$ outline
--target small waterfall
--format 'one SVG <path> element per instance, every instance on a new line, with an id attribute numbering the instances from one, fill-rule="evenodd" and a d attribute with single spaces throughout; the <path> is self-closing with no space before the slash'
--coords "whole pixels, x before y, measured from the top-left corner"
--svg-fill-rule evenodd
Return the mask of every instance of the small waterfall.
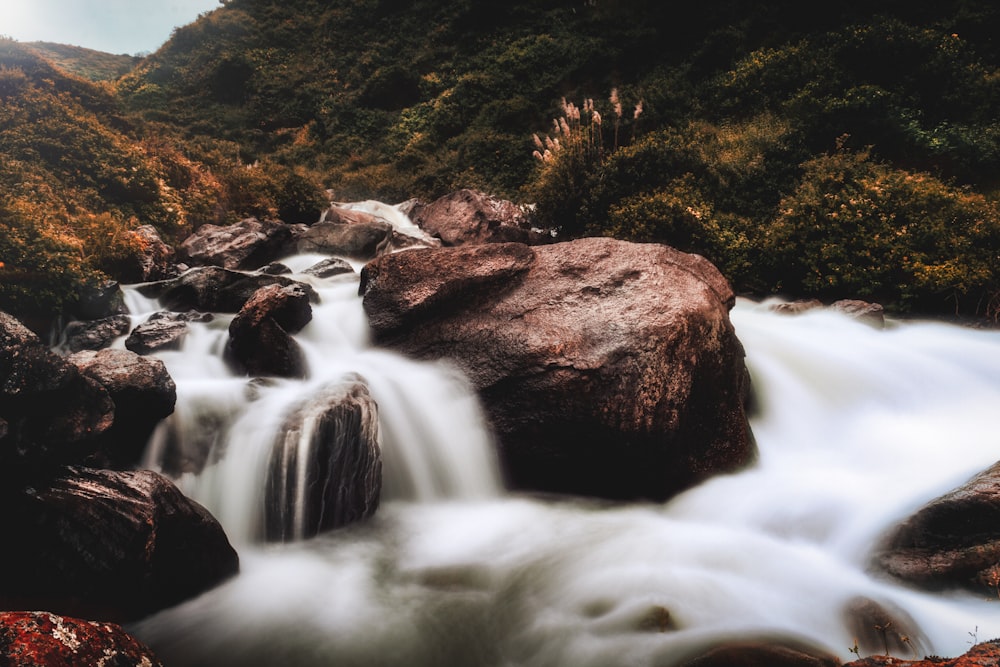
<path id="1" fill-rule="evenodd" d="M 377 515 L 362 525 L 279 546 L 241 549 L 242 575 L 219 588 L 130 628 L 170 665 L 295 665 L 545 667 L 671 666 L 700 647 L 734 637 L 784 636 L 802 639 L 850 660 L 849 649 L 864 628 L 847 615 L 862 599 L 899 612 L 913 633 L 899 658 L 928 654 L 959 655 L 977 638 L 1000 636 L 1000 603 L 964 593 L 922 593 L 870 572 L 869 557 L 877 538 L 919 506 L 996 461 L 995 406 L 1000 404 L 1000 334 L 929 323 L 906 324 L 879 331 L 825 310 L 793 317 L 770 313 L 765 305 L 740 302 L 732 314 L 761 404 L 752 424 L 760 446 L 760 462 L 746 471 L 713 479 L 662 505 L 615 505 L 546 501 L 484 493 L 489 484 L 469 479 L 485 468 L 485 447 L 462 446 L 429 452 L 421 462 L 406 463 L 412 441 L 449 436 L 458 422 L 438 426 L 426 413 L 439 414 L 444 399 L 463 400 L 461 382 L 449 380 L 432 389 L 423 373 L 440 371 L 363 347 L 341 364 L 365 376 L 379 403 L 386 455 L 388 487 Z M 229 445 L 274 427 L 266 422 L 281 410 L 275 401 L 244 410 L 230 430 Z M 300 335 L 315 359 L 329 357 L 322 315 Z M 363 335 L 363 327 L 344 317 L 344 338 Z M 421 399 L 439 392 L 425 404 L 406 396 L 405 388 L 416 386 Z M 881 642 L 869 643 L 861 654 L 882 653 Z M 448 502 L 414 502 L 426 493 Z M 237 491 L 227 483 L 214 487 L 220 495 Z M 456 457 L 472 457 L 452 470 Z M 339 375 L 341 362 L 328 359 Z"/>
<path id="2" fill-rule="evenodd" d="M 234 544 L 247 545 L 263 539 L 298 539 L 348 522 L 374 510 L 380 500 L 428 501 L 493 497 L 502 490 L 494 450 L 480 407 L 461 374 L 445 363 L 422 363 L 370 346 L 366 319 L 358 294 L 357 273 L 322 279 L 301 272 L 327 257 L 305 254 L 280 260 L 293 270 L 292 278 L 311 284 L 320 296 L 311 321 L 296 337 L 308 365 L 308 380 L 251 379 L 234 375 L 223 359 L 231 315 L 216 315 L 211 322 L 189 322 L 182 350 L 157 352 L 176 382 L 178 397 L 175 413 L 161 424 L 151 440 L 144 464 L 173 477 L 184 492 L 206 506 L 220 520 Z M 138 324 L 157 308 L 156 303 L 128 288 L 126 297 Z M 369 490 L 365 497 L 355 497 L 333 481 L 343 471 L 352 471 L 357 487 Z M 379 215 L 391 219 L 394 208 L 380 204 Z M 370 442 L 373 457 L 356 454 Z"/>

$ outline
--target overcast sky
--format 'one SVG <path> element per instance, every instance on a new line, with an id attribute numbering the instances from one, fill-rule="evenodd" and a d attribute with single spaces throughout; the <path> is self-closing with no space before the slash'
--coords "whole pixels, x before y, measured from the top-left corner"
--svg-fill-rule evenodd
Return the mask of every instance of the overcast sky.
<path id="1" fill-rule="evenodd" d="M 200 13 L 220 7 L 219 0 L 0 0 L 0 34 L 22 41 L 48 41 L 75 45 L 117 54 L 154 51 L 168 39 L 174 27 L 192 22 Z"/>

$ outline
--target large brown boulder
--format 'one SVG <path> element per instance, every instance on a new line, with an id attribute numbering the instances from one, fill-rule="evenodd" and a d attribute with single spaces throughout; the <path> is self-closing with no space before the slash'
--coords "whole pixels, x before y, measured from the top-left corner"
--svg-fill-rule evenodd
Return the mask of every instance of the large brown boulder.
<path id="1" fill-rule="evenodd" d="M 678 667 L 840 667 L 841 661 L 835 656 L 819 648 L 800 641 L 783 638 L 762 638 L 758 639 L 735 640 L 704 649 L 696 656 L 683 661 Z"/>
<path id="2" fill-rule="evenodd" d="M 726 281 L 707 260 L 665 246 L 594 238 L 532 248 L 521 244 L 494 244 L 408 251 L 381 257 L 364 267 L 361 289 L 375 341 L 421 359 L 449 358 L 467 374 L 482 400 L 500 444 L 500 454 L 510 483 L 517 488 L 621 498 L 664 499 L 718 472 L 736 470 L 753 459 L 755 452 L 744 407 L 748 384 L 743 351 L 728 316 L 735 299 Z"/>
<path id="3" fill-rule="evenodd" d="M 297 227 L 276 221 L 248 218 L 231 225 L 221 226 L 207 224 L 200 227 L 180 244 L 178 251 L 179 259 L 193 265 L 209 265 L 232 269 L 256 269 L 278 258 L 298 231 Z"/>
<path id="4" fill-rule="evenodd" d="M 414 211 L 414 222 L 427 233 L 438 238 L 447 246 L 501 242 L 542 243 L 550 240 L 548 236 L 532 231 L 527 215 L 518 205 L 506 200 L 502 200 L 475 190 L 463 189 L 444 196 Z"/>
<path id="5" fill-rule="evenodd" d="M 124 631 L 119 625 L 60 616 L 46 612 L 0 612 L 0 665 L 12 667 L 159 667 L 161 663 L 149 648 Z"/>
<path id="6" fill-rule="evenodd" d="M 230 337 L 225 351 L 227 360 L 241 372 L 254 376 L 305 377 L 307 371 L 303 352 L 291 335 L 301 330 L 313 318 L 308 294 L 301 285 L 274 285 L 263 287 L 255 292 L 232 321 L 229 328 Z"/>
<path id="7" fill-rule="evenodd" d="M 83 468 L 67 468 L 58 474 L 5 487 L 0 494 L 0 522 L 6 535 L 0 579 L 0 609 L 42 609 L 73 616 L 118 622 L 135 620 L 199 594 L 238 572 L 238 558 L 217 521 L 202 507 L 186 497 L 168 479 L 149 471 L 121 472 Z"/>
<path id="8" fill-rule="evenodd" d="M 164 308 L 173 311 L 195 311 L 236 313 L 257 290 L 268 285 L 299 285 L 307 292 L 311 301 L 318 302 L 318 296 L 312 287 L 284 276 L 234 271 L 218 267 L 200 267 L 186 272 L 175 279 L 146 284 L 137 289 L 145 296 L 157 298 Z"/>
<path id="9" fill-rule="evenodd" d="M 158 359 L 141 356 L 128 350 L 106 349 L 99 351 L 84 351 L 71 355 L 68 360 L 79 368 L 86 376 L 94 379 L 107 389 L 115 405 L 115 418 L 111 428 L 100 437 L 100 455 L 97 461 L 103 466 L 115 468 L 128 468 L 138 465 L 150 436 L 158 423 L 173 412 L 176 400 L 176 387 L 163 362 Z"/>
<path id="10" fill-rule="evenodd" d="M 0 478 L 11 475 L 22 465 L 36 466 L 80 461 L 93 452 L 93 439 L 110 428 L 114 418 L 114 405 L 108 391 L 96 381 L 83 375 L 78 368 L 55 354 L 30 330 L 10 315 L 0 312 L 0 418 L 5 424 L 0 435 Z"/>
<path id="11" fill-rule="evenodd" d="M 877 566 L 894 577 L 923 588 L 933 590 L 961 588 L 992 597 L 1000 595 L 1000 462 L 959 488 L 929 503 L 893 530 L 874 557 Z"/>
<path id="12" fill-rule="evenodd" d="M 372 516 L 378 507 L 382 481 L 382 466 L 377 405 L 362 381 L 349 379 L 325 387 L 293 409 L 286 419 L 272 454 L 266 488 L 265 536 L 269 540 L 284 541 L 309 537 L 324 531 L 344 526 Z"/>

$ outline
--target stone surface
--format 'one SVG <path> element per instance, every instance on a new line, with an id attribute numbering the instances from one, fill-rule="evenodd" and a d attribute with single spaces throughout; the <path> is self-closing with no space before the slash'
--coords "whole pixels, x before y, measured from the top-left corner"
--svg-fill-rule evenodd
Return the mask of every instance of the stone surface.
<path id="1" fill-rule="evenodd" d="M 298 344 L 291 335 L 302 329 L 313 318 L 308 294 L 301 285 L 269 285 L 257 290 L 232 321 L 229 328 L 230 337 L 225 352 L 227 360 L 241 372 L 253 376 L 304 377 L 307 370 L 304 356 Z"/>
<path id="2" fill-rule="evenodd" d="M 157 359 L 142 356 L 127 350 L 107 349 L 99 351 L 84 351 L 71 355 L 67 360 L 75 365 L 87 376 L 99 382 L 109 393 L 115 405 L 115 416 L 113 424 L 100 438 L 100 457 L 94 461 L 106 467 L 125 468 L 137 466 L 141 460 L 147 441 L 158 423 L 173 412 L 176 401 L 176 387 L 163 362 Z"/>
<path id="3" fill-rule="evenodd" d="M 465 372 L 478 392 L 499 439 L 501 459 L 510 484 L 518 488 L 619 498 L 665 498 L 718 472 L 739 469 L 755 457 L 744 405 L 748 384 L 742 349 L 727 315 L 735 300 L 727 282 L 707 260 L 660 245 L 627 243 L 610 239 L 584 239 L 532 248 L 521 244 L 489 244 L 437 249 L 416 249 L 381 257 L 364 268 L 361 289 L 375 341 L 421 359 L 449 358 Z"/>
<path id="4" fill-rule="evenodd" d="M 863 322 L 870 324 L 878 328 L 884 328 L 885 324 L 884 309 L 880 304 L 859 300 L 846 299 L 837 301 L 831 304 L 831 308 Z"/>
<path id="5" fill-rule="evenodd" d="M 966 654 L 953 658 L 944 658 L 936 656 L 929 656 L 920 660 L 916 659 L 908 660 L 886 655 L 875 655 L 847 663 L 843 667 L 995 667 L 1000 665 L 1000 640 L 993 640 L 974 645 Z"/>
<path id="6" fill-rule="evenodd" d="M 149 471 L 121 472 L 83 468 L 65 468 L 61 473 L 5 486 L 0 493 L 0 521 L 6 536 L 4 547 L 4 567 L 0 569 L 0 609 L 43 609 L 66 615 L 117 622 L 133 621 L 199 594 L 238 572 L 238 558 L 217 521 L 203 508 L 186 497 L 164 477 Z"/>
<path id="7" fill-rule="evenodd" d="M 312 253 L 341 256 L 364 261 L 369 260 L 388 250 L 392 239 L 392 226 L 384 222 L 375 220 L 368 222 L 345 223 L 339 222 L 322 222 L 311 226 L 291 242 L 285 250 L 290 253 Z"/>
<path id="8" fill-rule="evenodd" d="M 875 555 L 875 564 L 888 574 L 922 588 L 933 590 L 963 588 L 995 599 L 1000 593 L 1000 462 L 959 488 L 927 504 L 890 533 Z"/>
<path id="9" fill-rule="evenodd" d="M 155 227 L 148 225 L 142 225 L 134 230 L 133 234 L 138 238 L 142 249 L 136 261 L 135 266 L 130 268 L 128 275 L 121 278 L 130 282 L 144 282 L 160 280 L 175 277 L 178 272 L 175 262 L 175 250 L 163 241 Z"/>
<path id="10" fill-rule="evenodd" d="M 540 243 L 547 241 L 548 237 L 531 231 L 527 217 L 522 209 L 515 204 L 471 189 L 463 189 L 444 196 L 427 205 L 412 208 L 412 218 L 420 228 L 441 240 L 445 246 L 501 242 Z"/>
<path id="11" fill-rule="evenodd" d="M 46 612 L 0 612 L 0 664 L 9 667 L 159 667 L 161 663 L 149 648 L 124 631 L 119 625 L 60 616 Z"/>
<path id="12" fill-rule="evenodd" d="M 34 333 L 10 315 L 0 312 L 0 417 L 6 424 L 5 432 L 0 438 L 0 477 L 16 476 L 21 465 L 33 466 L 81 461 L 93 451 L 93 439 L 111 427 L 114 417 L 114 405 L 108 392 L 97 382 L 83 375 L 77 368 L 49 350 Z"/>
<path id="13" fill-rule="evenodd" d="M 382 466 L 377 406 L 363 382 L 349 380 L 339 384 L 329 385 L 293 409 L 286 420 L 272 454 L 266 491 L 265 533 L 268 540 L 279 541 L 304 538 L 367 518 L 374 514 L 379 504 Z M 297 500 L 300 489 L 305 489 L 302 506 Z"/>
<path id="14" fill-rule="evenodd" d="M 207 224 L 200 227 L 179 245 L 178 255 L 181 260 L 195 266 L 216 266 L 228 269 L 256 269 L 280 257 L 297 232 L 296 227 L 281 222 L 248 218 L 232 225 L 222 226 Z"/>
<path id="15" fill-rule="evenodd" d="M 70 314 L 80 319 L 87 320 L 102 319 L 113 315 L 126 314 L 128 311 L 124 301 L 124 295 L 118 282 L 112 280 L 108 280 L 98 285 L 85 289 L 76 302 L 69 307 Z"/>
<path id="16" fill-rule="evenodd" d="M 131 321 L 128 315 L 114 315 L 103 319 L 88 321 L 74 321 L 67 325 L 64 331 L 65 341 L 63 347 L 70 352 L 78 352 L 84 350 L 98 350 L 108 347 L 115 339 L 128 333 L 131 327 Z"/>
<path id="17" fill-rule="evenodd" d="M 927 639 L 914 620 L 906 611 L 889 602 L 880 602 L 864 597 L 857 597 L 849 601 L 843 611 L 843 617 L 849 632 L 855 639 L 858 649 L 862 655 L 885 653 L 901 656 L 911 656 L 924 655 L 928 643 Z"/>
<path id="18" fill-rule="evenodd" d="M 838 658 L 819 648 L 810 646 L 804 643 L 791 640 L 762 638 L 758 640 L 750 640 L 734 641 L 706 649 L 698 655 L 680 663 L 679 667 L 840 667 L 841 662 Z"/>
<path id="19" fill-rule="evenodd" d="M 195 310 L 205 312 L 217 312 L 236 313 L 257 290 L 268 285 L 300 285 L 309 295 L 311 301 L 318 302 L 318 297 L 312 287 L 283 276 L 258 273 L 245 273 L 217 267 L 203 267 L 193 269 L 172 280 L 146 284 L 138 289 L 145 296 L 157 298 L 166 310 L 179 311 Z"/>
<path id="20" fill-rule="evenodd" d="M 324 260 L 306 269 L 303 273 L 320 278 L 328 278 L 338 275 L 355 273 L 354 269 L 349 262 L 341 258 L 332 257 Z"/>
<path id="21" fill-rule="evenodd" d="M 161 312 L 154 313 L 130 332 L 124 343 L 127 350 L 143 355 L 165 350 L 180 350 L 188 333 L 188 322 L 207 322 L 213 319 L 212 314 L 193 311 L 183 313 Z"/>

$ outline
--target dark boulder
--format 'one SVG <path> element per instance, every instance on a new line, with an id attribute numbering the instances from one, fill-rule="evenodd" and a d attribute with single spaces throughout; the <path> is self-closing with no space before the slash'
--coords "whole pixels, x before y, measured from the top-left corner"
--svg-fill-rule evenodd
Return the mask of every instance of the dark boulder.
<path id="1" fill-rule="evenodd" d="M 309 275 L 322 279 L 345 274 L 354 274 L 355 270 L 348 261 L 338 257 L 332 257 L 324 260 L 306 269 L 303 273 Z"/>
<path id="2" fill-rule="evenodd" d="M 115 315 L 127 314 L 128 310 L 125 304 L 124 295 L 118 282 L 110 279 L 97 285 L 86 288 L 75 303 L 71 304 L 68 309 L 71 315 L 81 320 L 92 320 L 101 319 Z"/>
<path id="3" fill-rule="evenodd" d="M 10 315 L 0 312 L 0 417 L 6 424 L 5 432 L 0 438 L 0 477 L 16 476 L 18 467 L 78 462 L 93 453 L 93 440 L 111 427 L 114 417 L 114 405 L 108 391 L 96 381 L 83 375 L 76 367 L 54 353 L 32 332 Z"/>
<path id="4" fill-rule="evenodd" d="M 46 612 L 0 612 L 0 664 L 9 667 L 160 667 L 161 663 L 149 648 L 124 631 L 119 625 L 60 616 Z"/>
<path id="5" fill-rule="evenodd" d="M 254 376 L 305 377 L 307 368 L 301 348 L 291 335 L 302 329 L 313 318 L 308 294 L 301 285 L 269 285 L 256 291 L 232 321 L 229 328 L 230 338 L 226 348 L 226 357 L 239 371 Z"/>
<path id="6" fill-rule="evenodd" d="M 681 662 L 679 667 L 840 667 L 841 661 L 834 655 L 817 647 L 811 646 L 803 642 L 779 638 L 772 639 L 762 638 L 758 639 L 736 640 L 705 649 L 698 655 Z"/>
<path id="7" fill-rule="evenodd" d="M 187 498 L 167 479 L 150 471 L 121 472 L 83 468 L 66 468 L 61 473 L 5 487 L 0 495 L 0 524 L 11 538 L 4 543 L 4 567 L 0 569 L 0 609 L 44 609 L 67 615 L 118 622 L 135 620 L 200 594 L 238 572 L 238 558 L 217 521 L 201 506 Z"/>
<path id="8" fill-rule="evenodd" d="M 144 355 L 163 350 L 177 350 L 181 349 L 188 333 L 188 322 L 207 322 L 212 320 L 213 316 L 209 313 L 201 313 L 194 310 L 182 313 L 166 312 L 154 313 L 148 317 L 146 321 L 135 327 L 126 339 L 124 344 L 127 349 L 138 354 Z"/>
<path id="9" fill-rule="evenodd" d="M 131 351 L 106 349 L 99 351 L 84 351 L 71 355 L 67 360 L 75 365 L 87 376 L 97 381 L 108 390 L 115 405 L 115 418 L 113 424 L 100 438 L 100 455 L 96 460 L 102 467 L 129 468 L 139 464 L 147 442 L 157 424 L 173 412 L 176 400 L 176 387 L 163 362 L 157 359 L 141 356 Z"/>
<path id="10" fill-rule="evenodd" d="M 326 387 L 293 409 L 286 419 L 272 454 L 266 490 L 265 534 L 269 541 L 283 541 L 306 538 L 324 531 L 344 526 L 372 516 L 379 505 L 382 466 L 377 406 L 362 381 L 348 381 Z"/>
<path id="11" fill-rule="evenodd" d="M 268 285 L 299 285 L 307 292 L 311 301 L 318 302 L 318 297 L 312 287 L 283 276 L 258 273 L 245 273 L 217 267 L 203 267 L 193 269 L 172 280 L 146 284 L 138 289 L 145 296 L 157 298 L 166 309 L 174 311 L 196 310 L 206 312 L 217 312 L 236 313 L 257 290 Z"/>
<path id="12" fill-rule="evenodd" d="M 904 610 L 889 602 L 880 603 L 866 597 L 858 597 L 850 600 L 844 608 L 843 615 L 848 630 L 855 639 L 858 651 L 866 655 L 876 653 L 917 656 L 923 654 L 928 642 L 912 617 Z"/>
<path id="13" fill-rule="evenodd" d="M 727 282 L 707 260 L 663 246 L 593 238 L 532 248 L 521 244 L 494 244 L 408 251 L 384 256 L 368 264 L 363 271 L 361 290 L 375 341 L 422 359 L 450 358 L 465 372 L 478 392 L 501 444 L 501 459 L 511 484 L 519 488 L 619 498 L 666 498 L 716 473 L 739 469 L 756 456 L 744 407 L 749 384 L 741 347 L 728 315 L 735 300 Z"/>
<path id="14" fill-rule="evenodd" d="M 108 347 L 115 339 L 128 333 L 131 327 L 131 318 L 127 315 L 114 315 L 103 319 L 88 321 L 74 321 L 67 325 L 64 331 L 64 340 L 63 347 L 70 352 L 77 352 L 85 350 L 98 350 Z"/>
<path id="15" fill-rule="evenodd" d="M 880 569 L 897 578 L 922 588 L 932 590 L 955 588 L 965 589 L 994 598 L 1000 594 L 1000 462 L 959 488 L 927 504 L 892 531 L 875 555 L 875 563 Z"/>
<path id="16" fill-rule="evenodd" d="M 178 252 L 180 259 L 192 265 L 201 266 L 216 266 L 228 269 L 256 269 L 280 257 L 300 228 L 277 221 L 248 218 L 228 226 L 203 225 L 181 243 Z"/>
<path id="17" fill-rule="evenodd" d="M 517 242 L 534 244 L 548 242 L 551 237 L 532 231 L 528 218 L 524 210 L 516 204 L 470 189 L 463 189 L 444 196 L 427 205 L 415 207 L 412 215 L 415 223 L 427 233 L 440 239 L 447 246 L 502 242 Z"/>

